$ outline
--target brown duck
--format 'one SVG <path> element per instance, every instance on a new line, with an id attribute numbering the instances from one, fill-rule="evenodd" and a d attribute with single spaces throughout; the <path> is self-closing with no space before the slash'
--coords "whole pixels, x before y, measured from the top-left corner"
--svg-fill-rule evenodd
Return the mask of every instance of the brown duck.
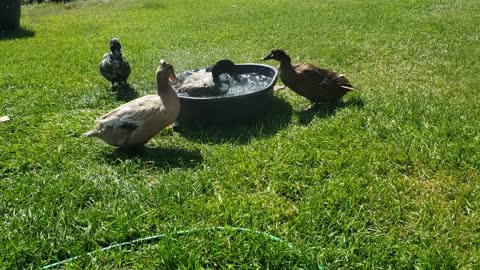
<path id="1" fill-rule="evenodd" d="M 136 99 L 122 105 L 97 119 L 95 127 L 83 135 L 86 137 L 97 137 L 103 140 L 108 144 L 122 148 L 140 148 L 159 132 L 173 123 L 179 114 L 180 110 L 180 103 L 176 93 L 169 83 L 169 79 L 176 80 L 173 66 L 161 60 L 160 65 L 156 72 L 157 90 L 157 94 L 153 95 L 147 95 Z"/>
<path id="2" fill-rule="evenodd" d="M 294 65 L 291 64 L 291 58 L 281 49 L 273 49 L 271 53 L 262 59 L 263 61 L 272 59 L 280 61 L 280 78 L 284 84 L 298 94 L 308 99 L 314 103 L 335 102 L 341 99 L 346 93 L 355 89 L 345 76 L 343 75 L 327 69 L 319 68 L 311 64 L 306 63 L 302 63 Z"/>

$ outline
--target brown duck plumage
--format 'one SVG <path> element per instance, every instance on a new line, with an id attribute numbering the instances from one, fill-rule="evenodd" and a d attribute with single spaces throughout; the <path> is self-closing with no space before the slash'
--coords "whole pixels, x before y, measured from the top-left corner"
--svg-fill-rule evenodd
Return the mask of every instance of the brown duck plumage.
<path id="1" fill-rule="evenodd" d="M 345 76 L 343 75 L 327 69 L 319 68 L 311 64 L 306 63 L 302 63 L 294 65 L 291 64 L 291 59 L 282 49 L 275 49 L 271 51 L 272 52 L 261 60 L 268 60 L 272 59 L 280 61 L 280 78 L 284 84 L 298 94 L 308 99 L 313 103 L 324 102 L 335 102 L 341 99 L 346 93 L 355 89 Z"/>

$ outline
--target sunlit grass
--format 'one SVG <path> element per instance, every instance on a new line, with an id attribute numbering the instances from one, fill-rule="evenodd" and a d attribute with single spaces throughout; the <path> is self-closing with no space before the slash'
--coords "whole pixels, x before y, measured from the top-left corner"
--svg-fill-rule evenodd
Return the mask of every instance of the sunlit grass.
<path id="1" fill-rule="evenodd" d="M 475 269 L 480 267 L 479 167 L 480 163 L 479 49 L 479 5 L 473 0 L 447 1 L 440 0 L 364 1 L 146 1 L 89 1 L 25 6 L 22 11 L 23 33 L 0 39 L 0 116 L 9 115 L 11 122 L 0 124 L 0 268 L 13 269 L 36 268 L 124 241 L 178 230 L 224 226 L 244 227 L 269 233 L 285 239 L 281 244 L 256 234 L 229 232 L 201 233 L 163 239 L 157 243 L 80 258 L 70 268 L 251 269 L 312 269 L 318 261 L 329 269 L 454 269 Z M 81 134 L 91 128 L 96 117 L 132 98 L 110 91 L 110 84 L 99 75 L 98 64 L 113 35 L 122 41 L 123 51 L 133 68 L 129 83 L 139 96 L 154 92 L 154 73 L 161 57 L 173 64 L 177 72 L 209 64 L 220 58 L 229 58 L 236 62 L 257 62 L 274 47 L 285 48 L 296 61 L 307 61 L 343 72 L 361 91 L 347 95 L 339 107 L 326 106 L 311 111 L 306 100 L 287 90 L 278 93 L 270 111 L 256 123 L 226 128 L 189 126 L 163 131 L 150 142 L 146 151 L 134 154 L 121 152 L 97 140 L 83 139 Z"/>

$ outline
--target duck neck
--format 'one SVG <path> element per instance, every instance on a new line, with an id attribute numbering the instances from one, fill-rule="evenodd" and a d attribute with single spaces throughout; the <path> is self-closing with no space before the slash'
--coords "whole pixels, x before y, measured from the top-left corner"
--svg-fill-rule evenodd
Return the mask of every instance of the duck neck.
<path id="1" fill-rule="evenodd" d="M 288 71 L 293 70 L 293 68 L 291 62 L 291 58 L 288 56 L 280 60 L 280 69 L 285 70 L 283 71 Z"/>
<path id="2" fill-rule="evenodd" d="M 120 50 L 112 50 L 111 53 L 112 54 L 114 58 L 121 58 L 122 56 L 122 54 Z"/>
<path id="3" fill-rule="evenodd" d="M 213 81 L 217 89 L 221 91 L 219 92 L 225 93 L 229 90 L 230 86 L 230 82 L 228 78 L 228 75 L 224 73 L 218 75 L 212 73 L 213 79 Z M 217 76 L 214 76 L 215 75 Z"/>
<path id="4" fill-rule="evenodd" d="M 163 96 L 169 93 L 169 90 L 171 90 L 171 88 L 169 84 L 168 78 L 164 78 L 160 75 L 157 75 L 156 79 L 157 85 L 157 93 L 159 96 Z"/>
<path id="5" fill-rule="evenodd" d="M 216 84 L 220 84 L 224 82 L 224 81 L 228 81 L 227 77 L 226 76 L 228 75 L 224 74 L 218 74 L 212 73 L 213 82 Z"/>

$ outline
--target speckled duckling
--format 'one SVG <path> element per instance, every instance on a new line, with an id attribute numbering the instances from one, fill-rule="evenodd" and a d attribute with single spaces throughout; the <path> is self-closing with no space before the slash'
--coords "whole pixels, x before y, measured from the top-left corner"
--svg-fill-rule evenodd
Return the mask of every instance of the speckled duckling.
<path id="1" fill-rule="evenodd" d="M 355 88 L 343 74 L 339 74 L 328 69 L 320 68 L 308 63 L 291 64 L 291 59 L 283 49 L 274 49 L 265 57 L 261 60 L 269 60 L 271 59 L 280 61 L 280 78 L 285 85 L 298 94 L 306 98 L 315 104 L 318 103 L 329 103 L 338 101 L 347 93 L 355 89 Z"/>
<path id="2" fill-rule="evenodd" d="M 156 72 L 157 94 L 144 96 L 131 101 L 107 113 L 96 120 L 97 123 L 93 129 L 83 134 L 86 137 L 98 137 L 108 144 L 122 148 L 129 148 L 134 149 L 143 147 L 149 140 L 162 130 L 172 124 L 178 116 L 180 111 L 180 103 L 175 91 L 170 85 L 169 80 L 176 80 L 173 66 L 162 60 Z"/>
<path id="3" fill-rule="evenodd" d="M 104 78 L 111 82 L 113 87 L 115 83 L 125 85 L 128 78 L 131 72 L 130 66 L 128 62 L 122 54 L 120 41 L 116 38 L 112 38 L 110 42 L 110 50 L 112 50 L 104 55 L 99 65 L 100 72 Z"/>
<path id="4" fill-rule="evenodd" d="M 226 94 L 229 90 L 234 80 L 239 81 L 235 65 L 231 60 L 224 59 L 216 62 L 213 67 L 201 69 L 191 73 L 183 82 L 178 81 L 175 86 L 179 93 L 185 93 L 192 97 L 207 96 L 217 96 Z"/>

